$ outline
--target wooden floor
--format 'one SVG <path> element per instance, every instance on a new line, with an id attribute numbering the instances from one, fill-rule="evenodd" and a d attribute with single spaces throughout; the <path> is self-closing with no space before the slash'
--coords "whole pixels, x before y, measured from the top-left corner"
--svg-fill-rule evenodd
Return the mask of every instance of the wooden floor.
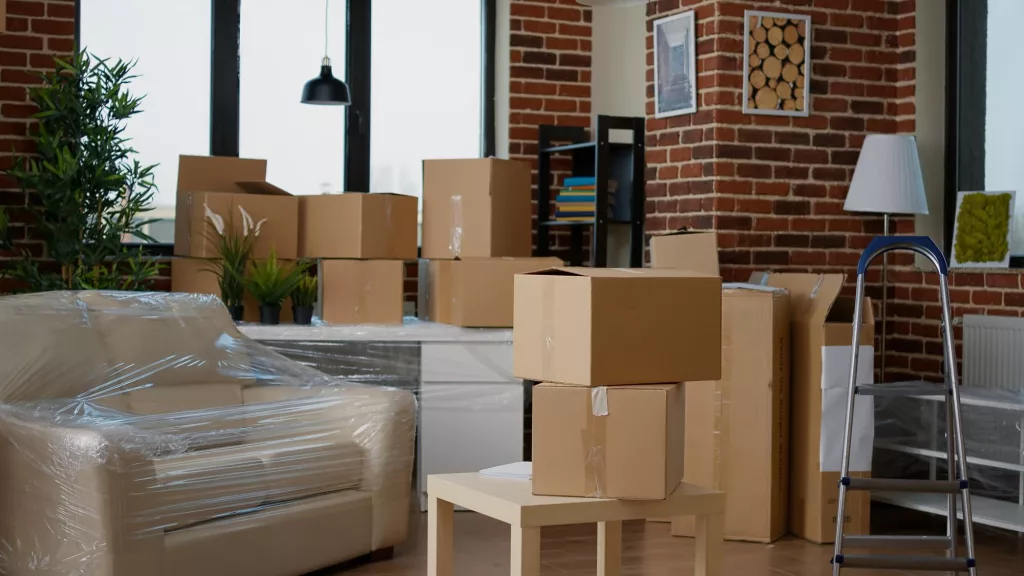
<path id="1" fill-rule="evenodd" d="M 831 556 L 831 547 L 815 545 L 799 539 L 789 537 L 771 545 L 726 542 L 725 576 L 819 576 L 831 574 L 828 560 Z M 693 540 L 670 536 L 668 525 L 663 523 L 629 522 L 624 525 L 623 576 L 682 576 L 693 573 Z M 471 512 L 457 512 L 455 523 L 455 576 L 507 576 L 509 572 L 509 530 L 507 525 Z M 566 576 L 592 575 L 596 573 L 596 528 L 591 524 L 544 529 L 542 533 L 542 574 Z M 393 559 L 321 572 L 317 576 L 339 575 L 354 576 L 418 576 L 426 574 L 426 514 L 415 513 L 412 518 L 410 539 L 396 550 Z M 1024 536 L 989 529 L 981 529 L 977 532 L 979 576 L 1021 576 L 1024 572 Z M 943 525 L 934 518 L 882 505 L 875 505 L 872 530 L 878 533 L 887 525 L 896 533 L 913 531 L 919 534 L 921 529 L 939 530 Z M 911 573 L 896 571 L 846 570 L 842 573 L 852 576 L 898 575 Z"/>

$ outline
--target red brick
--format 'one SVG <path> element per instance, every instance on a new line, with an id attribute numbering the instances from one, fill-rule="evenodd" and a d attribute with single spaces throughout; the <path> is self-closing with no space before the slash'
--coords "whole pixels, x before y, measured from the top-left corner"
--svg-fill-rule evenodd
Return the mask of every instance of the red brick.
<path id="1" fill-rule="evenodd" d="M 577 37 L 590 38 L 592 34 L 592 28 L 588 25 L 581 25 L 562 23 L 558 25 L 558 34 L 566 36 L 573 36 Z"/>
<path id="2" fill-rule="evenodd" d="M 829 24 L 836 27 L 851 28 L 860 28 L 864 27 L 864 17 L 860 15 L 847 13 L 831 13 L 829 20 Z"/>
<path id="3" fill-rule="evenodd" d="M 815 149 L 798 149 L 794 150 L 793 161 L 798 164 L 828 164 L 829 160 L 829 155 L 827 150 Z"/>
<path id="4" fill-rule="evenodd" d="M 1016 289 L 1020 288 L 1020 277 L 1018 273 L 999 274 L 997 273 L 988 273 L 985 277 L 985 282 L 988 287 L 1012 289 Z"/>
<path id="5" fill-rule="evenodd" d="M 543 19 L 546 17 L 546 11 L 544 6 L 513 1 L 510 5 L 510 13 L 512 17 L 520 16 L 521 17 Z"/>
<path id="6" fill-rule="evenodd" d="M 789 231 L 790 227 L 789 220 L 785 218 L 759 217 L 754 221 L 754 230 L 761 231 L 780 232 Z"/>
<path id="7" fill-rule="evenodd" d="M 73 3 L 65 3 L 61 4 L 53 2 L 49 2 L 47 5 L 47 16 L 58 18 L 73 19 L 75 16 L 75 7 Z M 10 2 L 8 4 L 10 7 Z"/>
<path id="8" fill-rule="evenodd" d="M 792 230 L 795 231 L 818 232 L 824 232 L 827 228 L 827 220 L 823 219 L 801 218 L 794 218 L 792 221 Z"/>
<path id="9" fill-rule="evenodd" d="M 755 194 L 759 195 L 778 196 L 787 196 L 790 190 L 790 185 L 786 182 L 756 182 L 754 189 Z"/>
<path id="10" fill-rule="evenodd" d="M 35 33 L 58 36 L 74 36 L 75 32 L 75 23 L 72 21 L 52 19 L 45 19 L 35 18 L 31 20 L 31 30 Z M 8 18 L 8 25 L 14 19 Z"/>
<path id="11" fill-rule="evenodd" d="M 43 39 L 39 37 L 7 34 L 0 34 L 0 48 L 7 48 L 27 50 L 41 50 L 43 47 Z"/>
<path id="12" fill-rule="evenodd" d="M 581 9 L 550 6 L 547 9 L 547 17 L 552 20 L 555 20 L 571 22 L 581 22 L 583 19 Z"/>
<path id="13" fill-rule="evenodd" d="M 1003 304 L 1003 293 L 997 291 L 975 290 L 972 293 L 972 303 L 980 305 L 991 305 L 998 306 Z"/>
<path id="14" fill-rule="evenodd" d="M 550 36 L 542 38 L 543 45 L 546 49 L 553 50 L 561 50 L 576 51 L 580 49 L 579 40 L 575 38 L 569 38 L 554 36 Z M 532 38 L 536 38 L 536 36 L 532 36 Z"/>
<path id="15" fill-rule="evenodd" d="M 536 34 L 545 34 L 543 35 L 554 34 L 558 29 L 558 25 L 552 22 L 536 20 L 522 20 L 522 29 L 524 32 L 528 32 Z"/>
<path id="16" fill-rule="evenodd" d="M 686 162 L 692 159 L 692 149 L 688 147 L 681 147 L 672 148 L 669 152 L 669 160 L 672 162 Z"/>

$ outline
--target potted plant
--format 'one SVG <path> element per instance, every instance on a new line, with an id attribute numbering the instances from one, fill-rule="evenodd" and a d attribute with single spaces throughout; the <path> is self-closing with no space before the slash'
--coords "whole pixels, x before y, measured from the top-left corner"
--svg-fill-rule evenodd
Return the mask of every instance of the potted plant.
<path id="1" fill-rule="evenodd" d="M 69 60 L 54 59 L 54 70 L 40 76 L 40 82 L 29 90 L 29 98 L 38 109 L 30 134 L 34 153 L 17 157 L 8 173 L 30 197 L 26 207 L 31 216 L 33 238 L 42 241 L 42 255 L 21 249 L 22 258 L 9 264 L 5 272 L 26 291 L 94 289 L 134 290 L 147 288 L 160 268 L 157 260 L 122 245 L 123 240 L 153 241 L 143 230 L 154 220 L 145 218 L 152 206 L 156 188 L 153 178 L 153 166 L 143 166 L 136 157 L 137 153 L 124 133 L 127 121 L 140 112 L 142 99 L 128 92 L 134 63 L 99 59 L 84 52 L 75 52 Z"/>
<path id="2" fill-rule="evenodd" d="M 223 217 L 212 211 L 208 206 L 204 206 L 206 219 L 214 229 L 215 234 L 205 234 L 215 246 L 218 257 L 207 270 L 213 272 L 217 277 L 222 300 L 234 321 L 242 321 L 244 314 L 244 296 L 246 271 L 255 241 L 266 219 L 254 224 L 250 215 L 240 206 L 238 207 L 242 222 L 242 231 L 240 235 L 232 225 L 230 219 L 226 227 Z"/>
<path id="3" fill-rule="evenodd" d="M 280 323 L 280 312 L 282 303 L 293 291 L 305 272 L 306 264 L 300 263 L 289 267 L 278 262 L 275 251 L 272 247 L 269 257 L 261 261 L 252 261 L 249 272 L 244 284 L 260 305 L 260 323 L 275 325 Z"/>
<path id="4" fill-rule="evenodd" d="M 314 307 L 317 298 L 317 292 L 318 288 L 317 277 L 312 275 L 304 274 L 299 280 L 291 294 L 292 306 L 294 323 L 302 325 L 311 325 Z"/>

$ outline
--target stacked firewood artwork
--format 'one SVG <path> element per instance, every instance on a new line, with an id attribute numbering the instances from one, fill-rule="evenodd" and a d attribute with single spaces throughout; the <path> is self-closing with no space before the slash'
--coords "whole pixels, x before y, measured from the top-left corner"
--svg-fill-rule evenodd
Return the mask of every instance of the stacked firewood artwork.
<path id="1" fill-rule="evenodd" d="M 807 81 L 806 77 L 807 57 L 808 18 L 804 17 L 788 17 L 784 15 L 769 15 L 747 14 L 747 64 L 746 109 L 752 111 L 785 111 L 800 115 L 806 108 Z"/>

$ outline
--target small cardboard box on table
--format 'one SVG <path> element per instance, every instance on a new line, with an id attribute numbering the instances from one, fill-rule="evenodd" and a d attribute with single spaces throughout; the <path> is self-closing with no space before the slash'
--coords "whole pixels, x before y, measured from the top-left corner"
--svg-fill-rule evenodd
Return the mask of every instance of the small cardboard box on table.
<path id="1" fill-rule="evenodd" d="M 301 258 L 333 258 L 415 260 L 417 256 L 417 239 L 418 199 L 413 196 L 385 193 L 345 193 L 299 197 L 298 251 Z"/>
<path id="2" fill-rule="evenodd" d="M 539 495 L 641 499 L 664 499 L 672 493 L 683 478 L 685 408 L 684 381 L 720 377 L 721 279 L 716 276 L 676 270 L 563 268 L 516 275 L 513 340 L 515 376 L 541 382 L 533 391 L 533 492 Z"/>
<path id="3" fill-rule="evenodd" d="M 323 259 L 318 261 L 318 288 L 317 315 L 328 324 L 354 325 L 359 324 L 401 324 L 403 320 L 404 294 L 404 262 L 400 260 L 377 260 Z"/>
<path id="4" fill-rule="evenodd" d="M 758 273 L 751 278 L 752 283 L 786 289 L 790 295 L 792 350 L 791 430 L 790 531 L 796 535 L 817 543 L 830 543 L 834 541 L 852 349 L 853 298 L 839 296 L 845 279 L 843 274 L 820 274 Z M 874 432 L 874 405 L 872 396 L 857 396 L 851 446 L 851 477 L 870 477 Z M 863 303 L 864 317 L 861 332 L 857 383 L 872 383 L 874 379 L 873 361 L 874 319 L 870 300 L 865 298 Z M 870 494 L 866 492 L 848 492 L 845 522 L 847 534 L 868 534 L 870 526 Z"/>
<path id="5" fill-rule="evenodd" d="M 261 222 L 259 235 L 255 240 L 252 254 L 253 258 L 267 258 L 274 248 L 277 258 L 288 260 L 297 259 L 299 199 L 266 181 L 267 161 L 263 160 L 226 157 L 206 157 L 181 155 L 179 159 L 175 216 L 175 255 L 199 258 L 217 258 L 218 254 L 213 240 L 217 232 L 207 217 L 207 209 L 222 218 L 225 226 L 241 235 L 245 225 L 240 207 L 250 215 L 254 225 Z"/>

